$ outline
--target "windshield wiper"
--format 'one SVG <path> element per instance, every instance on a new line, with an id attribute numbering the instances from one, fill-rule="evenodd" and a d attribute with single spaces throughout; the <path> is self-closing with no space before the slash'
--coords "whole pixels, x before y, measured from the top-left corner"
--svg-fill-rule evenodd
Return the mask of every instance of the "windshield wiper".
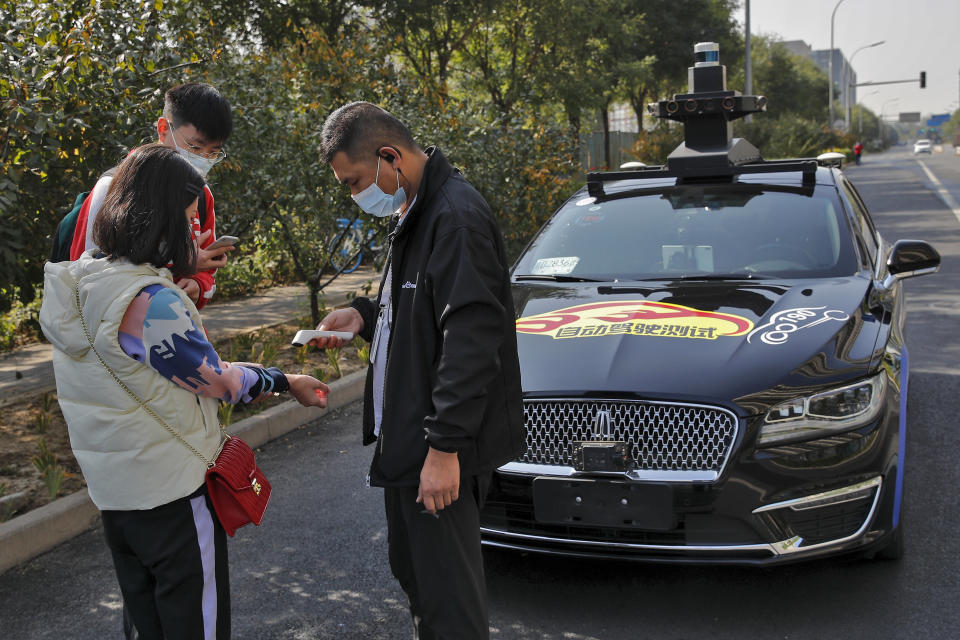
<path id="1" fill-rule="evenodd" d="M 739 272 L 741 273 L 724 273 L 720 274 L 716 273 L 687 275 L 683 275 L 673 278 L 680 280 L 702 280 L 706 281 L 713 280 L 751 280 L 772 279 L 768 276 L 752 273 Z"/>
<path id="2" fill-rule="evenodd" d="M 576 276 L 553 274 L 524 274 L 514 276 L 514 280 L 539 280 L 561 282 L 606 282 L 605 280 Z"/>

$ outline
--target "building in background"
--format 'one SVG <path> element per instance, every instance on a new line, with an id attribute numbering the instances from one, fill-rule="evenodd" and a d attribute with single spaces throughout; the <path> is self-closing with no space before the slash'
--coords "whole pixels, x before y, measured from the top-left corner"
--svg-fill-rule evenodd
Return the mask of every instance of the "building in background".
<path id="1" fill-rule="evenodd" d="M 834 98 L 838 107 L 834 113 L 839 114 L 838 122 L 842 123 L 846 105 L 855 105 L 857 100 L 856 93 L 857 76 L 840 49 L 834 48 L 832 52 L 833 58 L 833 70 Z M 827 49 L 814 50 L 803 40 L 793 40 L 781 43 L 787 50 L 794 54 L 811 60 L 826 73 L 829 75 L 831 50 Z"/>

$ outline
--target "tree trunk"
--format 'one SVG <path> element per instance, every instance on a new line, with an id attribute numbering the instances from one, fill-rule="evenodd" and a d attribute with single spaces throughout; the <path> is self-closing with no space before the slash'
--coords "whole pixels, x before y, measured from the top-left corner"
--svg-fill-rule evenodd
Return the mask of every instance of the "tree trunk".
<path id="1" fill-rule="evenodd" d="M 605 166 L 608 171 L 612 168 L 612 163 L 610 143 L 610 132 L 609 119 L 608 104 L 605 104 L 601 110 L 601 114 L 603 130 L 604 155 L 605 161 Z"/>
<path id="2" fill-rule="evenodd" d="M 308 280 L 307 283 L 309 290 L 309 299 L 312 322 L 314 327 L 318 326 L 320 322 L 319 295 L 319 290 L 316 282 L 312 280 Z"/>
<path id="3" fill-rule="evenodd" d="M 645 92 L 641 91 L 640 93 L 631 97 L 631 106 L 632 106 L 636 116 L 638 128 L 638 133 L 644 132 L 643 119 L 645 104 Z"/>
<path id="4" fill-rule="evenodd" d="M 569 107 L 565 108 L 571 134 L 571 135 L 575 143 L 579 144 L 579 138 L 581 127 L 581 119 L 579 109 L 575 110 Z"/>

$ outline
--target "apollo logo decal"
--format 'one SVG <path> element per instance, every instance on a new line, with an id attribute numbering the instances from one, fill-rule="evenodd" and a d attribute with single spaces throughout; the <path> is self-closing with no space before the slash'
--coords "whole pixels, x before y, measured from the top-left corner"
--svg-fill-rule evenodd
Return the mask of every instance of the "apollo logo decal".
<path id="1" fill-rule="evenodd" d="M 741 336 L 750 332 L 754 325 L 750 320 L 740 316 L 715 312 L 703 311 L 681 305 L 641 300 L 591 303 L 520 318 L 516 321 L 517 333 L 549 336 L 555 339 L 597 337 L 607 335 L 628 335 L 712 340 L 721 337 Z"/>
<path id="2" fill-rule="evenodd" d="M 822 306 L 820 307 L 798 308 L 783 310 L 774 314 L 767 323 L 756 328 L 747 337 L 747 342 L 750 343 L 755 334 L 759 333 L 762 342 L 769 345 L 779 345 L 785 343 L 793 333 L 831 321 L 846 322 L 850 316 L 845 312 L 833 309 L 829 310 Z"/>

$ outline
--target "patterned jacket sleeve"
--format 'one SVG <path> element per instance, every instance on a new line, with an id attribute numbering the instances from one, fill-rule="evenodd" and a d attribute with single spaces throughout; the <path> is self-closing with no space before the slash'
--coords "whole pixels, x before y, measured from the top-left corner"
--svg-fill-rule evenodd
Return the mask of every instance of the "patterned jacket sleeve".
<path id="1" fill-rule="evenodd" d="M 289 389 L 287 379 L 279 369 L 236 365 L 222 361 L 212 345 L 190 316 L 178 293 L 170 288 L 158 284 L 145 287 L 127 308 L 118 335 L 120 346 L 129 356 L 153 368 L 164 377 L 199 396 L 212 397 L 231 404 L 249 402 L 265 392 L 283 392 Z"/>

